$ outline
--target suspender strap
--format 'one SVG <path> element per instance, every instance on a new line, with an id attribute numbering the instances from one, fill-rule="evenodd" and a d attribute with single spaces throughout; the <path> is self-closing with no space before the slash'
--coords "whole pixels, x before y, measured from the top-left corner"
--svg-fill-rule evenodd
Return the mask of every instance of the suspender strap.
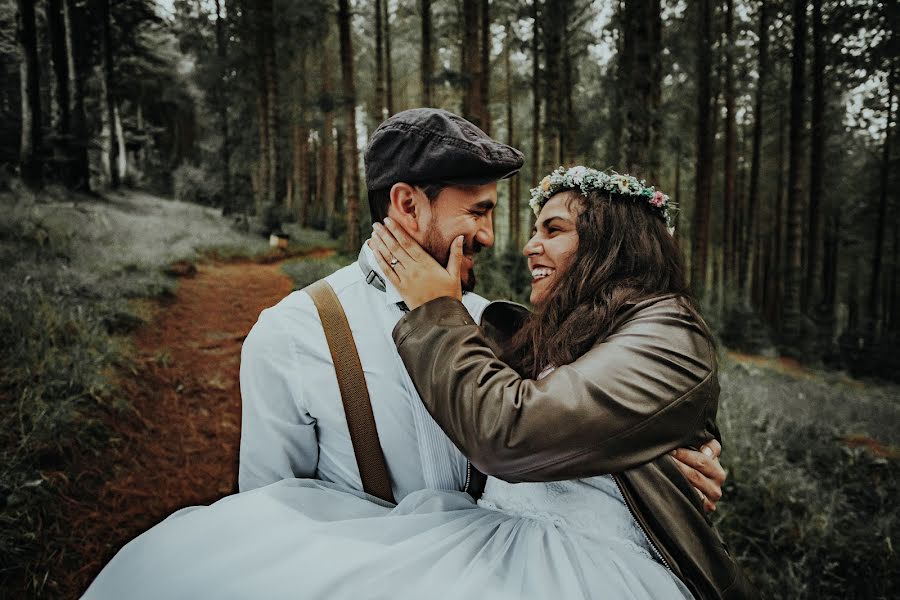
<path id="1" fill-rule="evenodd" d="M 348 321 L 340 303 L 331 286 L 322 279 L 304 289 L 314 301 L 324 330 L 335 369 L 353 447 L 364 491 L 369 494 L 395 504 L 383 453 L 380 444 L 371 404 L 360 360 Z"/>

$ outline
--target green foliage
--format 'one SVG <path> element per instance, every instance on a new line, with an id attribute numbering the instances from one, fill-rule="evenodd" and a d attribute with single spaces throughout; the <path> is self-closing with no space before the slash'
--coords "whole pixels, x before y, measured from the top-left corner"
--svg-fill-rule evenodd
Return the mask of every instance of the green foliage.
<path id="1" fill-rule="evenodd" d="M 185 162 L 175 169 L 172 175 L 174 196 L 177 200 L 205 205 L 216 205 L 220 203 L 223 190 L 221 179 L 191 163 Z"/>
<path id="2" fill-rule="evenodd" d="M 862 431 L 886 444 L 897 444 L 897 433 L 892 426 L 900 417 L 895 388 L 866 388 L 834 380 L 795 378 L 725 360 L 720 375 L 723 390 L 719 419 L 725 443 L 722 463 L 730 473 L 715 521 L 763 598 L 892 598 L 900 591 L 900 570 L 892 536 L 900 521 L 900 509 L 895 500 L 900 492 L 900 464 L 895 448 L 893 456 L 879 456 L 864 448 L 849 448 L 839 438 Z"/>
<path id="3" fill-rule="evenodd" d="M 485 250 L 479 254 L 476 260 L 477 287 L 475 292 L 489 299 L 507 299 L 527 305 L 529 300 L 531 277 L 525 260 L 520 251 L 516 249 L 499 249 L 495 247 Z"/>
<path id="4" fill-rule="evenodd" d="M 344 255 L 340 255 L 322 259 L 302 259 L 285 262 L 281 268 L 294 282 L 294 289 L 301 289 L 320 279 L 325 277 L 356 260 L 356 257 L 352 257 Z"/>

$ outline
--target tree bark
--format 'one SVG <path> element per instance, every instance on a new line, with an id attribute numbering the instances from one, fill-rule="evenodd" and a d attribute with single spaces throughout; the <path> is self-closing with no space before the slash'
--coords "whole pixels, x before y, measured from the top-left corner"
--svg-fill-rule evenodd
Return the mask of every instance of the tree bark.
<path id="1" fill-rule="evenodd" d="M 481 20 L 480 27 L 481 32 L 480 43 L 480 61 L 479 99 L 480 103 L 479 111 L 481 121 L 480 128 L 490 136 L 491 130 L 491 120 L 489 98 L 490 89 L 489 85 L 491 74 L 491 40 L 490 25 L 491 21 L 489 0 L 481 0 L 480 15 Z"/>
<path id="2" fill-rule="evenodd" d="M 385 85 L 384 49 L 383 38 L 383 8 L 382 4 L 388 0 L 375 0 L 375 66 L 376 70 L 375 85 L 375 104 L 376 114 L 379 122 L 383 121 L 387 116 Z"/>
<path id="3" fill-rule="evenodd" d="M 825 117 L 825 44 L 822 17 L 822 0 L 813 0 L 812 4 L 813 34 L 812 97 L 810 135 L 810 187 L 808 203 L 808 221 L 809 225 L 808 254 L 806 277 L 806 291 L 804 295 L 807 310 L 821 300 L 821 278 L 822 262 L 821 233 L 824 226 L 824 215 L 823 211 L 825 146 L 827 137 Z"/>
<path id="4" fill-rule="evenodd" d="M 806 30 L 806 2 L 802 0 L 793 0 L 793 32 L 792 73 L 790 91 L 791 108 L 790 113 L 788 180 L 790 188 L 790 195 L 788 204 L 787 267 L 785 278 L 784 309 L 784 336 L 785 348 L 789 354 L 794 355 L 799 351 L 798 345 L 802 340 L 802 319 L 801 304 L 802 282 L 802 246 L 804 205 L 803 201 L 805 197 L 803 181 L 804 147 L 805 64 L 806 52 L 805 38 Z"/>
<path id="5" fill-rule="evenodd" d="M 295 104 L 298 108 L 295 122 L 292 128 L 292 158 L 290 203 L 297 222 L 301 227 L 307 227 L 310 209 L 309 186 L 309 133 L 307 122 L 306 106 L 308 101 L 307 96 L 307 48 L 302 42 L 299 49 L 299 72 L 297 76 L 298 89 Z"/>
<path id="6" fill-rule="evenodd" d="M 736 241 L 734 234 L 736 215 L 735 175 L 737 162 L 736 139 L 735 92 L 734 88 L 732 43 L 734 14 L 734 0 L 727 0 L 725 4 L 725 38 L 724 51 L 725 57 L 724 74 L 725 86 L 724 94 L 726 114 L 725 120 L 723 202 L 723 219 L 722 242 L 726 268 L 725 273 L 729 286 L 737 282 L 735 274 L 730 267 L 734 264 Z"/>
<path id="7" fill-rule="evenodd" d="M 84 81 L 86 77 L 85 69 L 86 61 L 84 55 L 86 45 L 84 41 L 84 31 L 85 27 L 82 9 L 78 7 L 74 0 L 63 0 L 63 12 L 65 24 L 66 42 L 70 96 L 70 111 L 72 139 L 69 145 L 72 153 L 71 178 L 71 189 L 90 192 L 90 173 L 88 151 L 89 140 L 84 102 Z"/>
<path id="8" fill-rule="evenodd" d="M 234 210 L 234 201 L 231 188 L 230 163 L 231 153 L 228 114 L 228 104 L 227 81 L 228 76 L 227 53 L 227 42 L 224 29 L 225 25 L 221 9 L 222 0 L 215 0 L 216 28 L 216 48 L 221 71 L 217 84 L 216 102 L 218 111 L 220 132 L 222 139 L 219 154 L 221 163 L 223 182 L 223 211 L 226 215 Z"/>
<path id="9" fill-rule="evenodd" d="M 546 77 L 544 81 L 545 109 L 544 128 L 544 171 L 549 172 L 563 163 L 561 137 L 563 122 L 563 108 L 562 91 L 558 80 L 554 77 Z M 568 16 L 567 3 L 559 3 L 543 16 L 545 63 L 545 73 L 560 75 L 564 73 L 562 57 L 563 43 L 563 34 L 566 20 Z"/>
<path id="10" fill-rule="evenodd" d="M 73 188 L 74 180 L 72 176 L 71 127 L 69 83 L 70 79 L 68 70 L 69 65 L 66 40 L 67 36 L 63 5 L 63 0 L 50 0 L 47 6 L 47 17 L 51 50 L 52 63 L 54 74 L 54 98 L 55 112 L 54 125 L 56 132 L 56 153 L 60 160 L 60 169 L 63 182 L 69 188 Z"/>
<path id="11" fill-rule="evenodd" d="M 511 65 L 512 41 L 513 31 L 511 22 L 507 22 L 506 29 L 506 41 L 504 49 L 504 63 L 506 90 L 506 106 L 507 140 L 508 145 L 515 147 L 515 125 L 513 105 L 513 82 Z M 520 229 L 521 223 L 519 187 L 520 176 L 517 175 L 509 179 L 510 184 L 509 213 L 509 246 L 511 250 L 517 249 L 521 241 L 521 234 Z"/>
<path id="12" fill-rule="evenodd" d="M 882 315 L 880 308 L 880 290 L 882 274 L 883 250 L 886 226 L 891 152 L 891 141 L 893 125 L 893 119 L 894 85 L 895 73 L 892 68 L 888 76 L 887 118 L 882 151 L 882 157 L 880 169 L 880 188 L 878 210 L 878 218 L 876 222 L 876 235 L 874 245 L 871 275 L 869 289 L 868 316 L 872 323 L 875 333 L 879 332 Z"/>
<path id="13" fill-rule="evenodd" d="M 393 115 L 395 111 L 394 104 L 392 67 L 393 65 L 392 57 L 391 34 L 391 29 L 389 5 L 389 0 L 384 0 L 383 4 L 384 10 L 383 19 L 384 29 L 385 51 L 386 93 L 386 107 L 388 116 Z"/>
<path id="14" fill-rule="evenodd" d="M 420 74 L 421 78 L 422 96 L 422 103 L 424 107 L 430 107 L 433 103 L 433 91 L 432 84 L 433 78 L 432 33 L 431 0 L 420 0 L 421 26 Z"/>
<path id="15" fill-rule="evenodd" d="M 334 104 L 330 62 L 327 58 L 333 54 L 332 36 L 329 30 L 323 41 L 323 52 L 324 58 L 320 62 L 320 77 L 322 84 L 322 111 L 323 115 L 322 136 L 322 142 L 320 146 L 320 159 L 321 173 L 319 177 L 320 186 L 322 191 L 320 201 L 323 207 L 326 229 L 333 237 L 336 229 L 334 218 L 336 206 L 337 160 L 337 154 L 335 150 L 334 127 Z"/>
<path id="16" fill-rule="evenodd" d="M 706 293 L 705 279 L 707 271 L 708 251 L 710 231 L 713 138 L 710 124 L 711 76 L 711 62 L 712 22 L 710 0 L 698 0 L 698 34 L 696 50 L 697 66 L 697 155 L 695 165 L 695 199 L 692 240 L 691 284 L 695 294 L 699 299 L 703 299 Z"/>
<path id="17" fill-rule="evenodd" d="M 532 41 L 532 133 L 531 143 L 532 149 L 532 159 L 531 164 L 532 180 L 531 187 L 537 187 L 541 174 L 541 149 L 540 145 L 541 103 L 541 92 L 540 45 L 539 0 L 532 0 L 532 18 L 533 22 Z"/>
<path id="18" fill-rule="evenodd" d="M 276 203 L 278 182 L 277 167 L 278 163 L 276 134 L 277 120 L 277 87 L 275 66 L 274 32 L 274 13 L 273 0 L 256 0 L 257 14 L 257 52 L 259 68 L 258 93 L 258 109 L 260 148 L 259 167 L 259 191 L 257 201 L 257 214 L 266 207 Z"/>
<path id="19" fill-rule="evenodd" d="M 349 253 L 356 253 L 359 249 L 359 177 L 357 147 L 357 134 L 355 114 L 356 100 L 350 19 L 349 0 L 338 0 L 338 17 L 343 93 L 344 117 L 345 121 L 344 166 L 347 183 L 347 187 L 345 207 L 347 224 L 345 249 Z"/>
<path id="20" fill-rule="evenodd" d="M 18 14 L 18 38 L 22 59 L 20 66 L 21 109 L 22 115 L 20 150 L 20 174 L 25 184 L 34 189 L 41 188 L 43 181 L 42 116 L 41 111 L 39 82 L 40 80 L 34 4 L 31 0 L 17 0 Z"/>
<path id="21" fill-rule="evenodd" d="M 761 0 L 759 4 L 759 27 L 758 32 L 759 44 L 757 68 L 758 74 L 754 105 L 754 120 L 749 181 L 748 208 L 748 222 L 747 231 L 749 240 L 756 240 L 759 228 L 757 210 L 759 191 L 760 167 L 762 143 L 763 115 L 765 88 L 768 77 L 768 12 L 766 0 Z M 750 284 L 749 280 L 751 251 L 743 253 L 745 279 L 742 283 L 742 287 L 744 298 L 749 301 L 750 292 Z"/>
<path id="22" fill-rule="evenodd" d="M 118 156 L 119 146 L 116 139 L 116 120 L 115 116 L 116 98 L 116 82 L 114 76 L 113 52 L 112 45 L 111 0 L 104 0 L 100 1 L 102 23 L 103 75 L 105 112 L 109 133 L 109 143 L 107 149 L 107 159 L 109 167 L 109 180 L 111 188 L 116 189 L 120 186 L 120 182 L 118 170 Z"/>
<path id="23" fill-rule="evenodd" d="M 464 117 L 480 128 L 482 125 L 482 112 L 483 108 L 481 97 L 482 84 L 481 61 L 481 30 L 479 0 L 462 0 L 462 9 L 463 29 L 461 53 L 461 75 L 463 86 L 462 111 Z"/>
<path id="24" fill-rule="evenodd" d="M 619 64 L 618 80 L 622 90 L 628 90 L 624 95 L 626 128 L 624 132 L 625 170 L 636 173 L 651 180 L 655 180 L 658 168 L 659 108 L 661 97 L 662 64 L 661 55 L 662 50 L 661 35 L 662 25 L 660 0 L 643 2 L 625 2 L 623 6 L 623 51 Z"/>

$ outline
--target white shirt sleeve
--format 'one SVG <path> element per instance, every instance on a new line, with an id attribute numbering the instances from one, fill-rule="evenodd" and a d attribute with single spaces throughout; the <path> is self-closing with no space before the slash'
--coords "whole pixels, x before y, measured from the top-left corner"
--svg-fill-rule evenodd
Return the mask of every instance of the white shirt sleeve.
<path id="1" fill-rule="evenodd" d="M 244 342 L 241 353 L 240 382 L 242 401 L 242 417 L 239 474 L 239 488 L 241 492 L 264 486 L 287 478 L 315 476 L 318 459 L 318 446 L 315 421 L 306 410 L 303 395 L 303 367 L 305 362 L 292 332 L 306 323 L 294 323 L 295 318 L 286 318 L 284 306 L 264 310 Z M 294 310 L 291 316 L 310 321 L 309 326 L 315 326 L 313 317 Z"/>

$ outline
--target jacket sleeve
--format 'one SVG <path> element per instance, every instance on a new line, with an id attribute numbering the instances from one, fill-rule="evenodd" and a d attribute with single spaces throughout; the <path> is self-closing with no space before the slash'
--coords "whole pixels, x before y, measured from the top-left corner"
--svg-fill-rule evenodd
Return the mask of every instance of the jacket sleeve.
<path id="1" fill-rule="evenodd" d="M 436 299 L 412 311 L 399 322 L 393 333 L 399 352 L 429 412 L 457 446 L 482 472 L 510 481 L 545 481 L 589 477 L 631 469 L 677 447 L 695 446 L 711 438 L 718 390 L 714 350 L 698 325 L 675 301 L 651 303 L 627 316 L 611 335 L 572 363 L 560 366 L 542 380 L 525 379 L 497 357 L 484 333 L 459 302 L 447 297 Z"/>

